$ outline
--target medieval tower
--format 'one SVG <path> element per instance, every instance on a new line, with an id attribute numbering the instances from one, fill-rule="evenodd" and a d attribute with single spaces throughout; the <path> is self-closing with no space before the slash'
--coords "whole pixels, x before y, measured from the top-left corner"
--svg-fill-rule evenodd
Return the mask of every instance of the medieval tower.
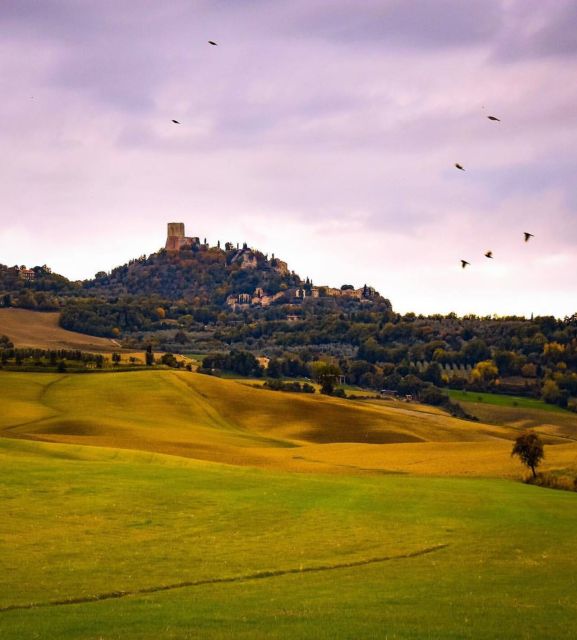
<path id="1" fill-rule="evenodd" d="M 184 247 L 191 247 L 194 245 L 199 244 L 199 238 L 193 237 L 185 237 L 185 225 L 181 222 L 172 222 L 167 224 L 167 238 L 165 248 L 168 251 L 177 251 Z"/>

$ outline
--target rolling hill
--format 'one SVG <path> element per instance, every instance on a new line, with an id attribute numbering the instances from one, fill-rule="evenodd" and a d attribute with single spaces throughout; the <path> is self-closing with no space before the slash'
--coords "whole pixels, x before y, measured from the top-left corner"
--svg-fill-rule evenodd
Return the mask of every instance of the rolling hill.
<path id="1" fill-rule="evenodd" d="M 0 438 L 0 499 L 4 508 L 1 520 L 0 634 L 3 640 L 80 640 L 222 638 L 372 638 L 429 639 L 570 638 L 577 634 L 574 598 L 576 495 L 497 479 L 413 477 L 405 474 L 339 475 L 292 473 L 206 462 L 145 452 Z"/>
<path id="2" fill-rule="evenodd" d="M 17 308 L 0 308 L 0 335 L 7 335 L 16 347 L 29 347 L 53 350 L 64 349 L 77 349 L 92 352 L 106 353 L 119 350 L 119 344 L 110 339 L 97 337 L 66 330 L 59 326 L 60 312 L 43 312 Z"/>
<path id="3" fill-rule="evenodd" d="M 338 473 L 381 472 L 519 477 L 522 471 L 520 465 L 510 458 L 511 442 L 519 432 L 514 426 L 469 422 L 449 417 L 441 411 L 422 405 L 401 405 L 376 401 L 355 401 L 269 391 L 232 381 L 181 371 L 139 371 L 88 375 L 0 373 L 3 396 L 3 413 L 0 417 L 0 435 L 54 442 L 148 451 L 204 460 L 285 470 Z M 543 429 L 546 442 L 556 445 L 548 448 L 547 463 L 553 466 L 565 466 L 576 459 L 577 443 Z"/>
<path id="4" fill-rule="evenodd" d="M 441 639 L 514 637 L 567 638 L 577 635 L 574 598 L 576 494 L 510 482 L 523 474 L 520 464 L 509 457 L 516 426 L 464 422 L 427 406 L 287 394 L 184 371 L 146 370 L 125 373 L 55 374 L 0 372 L 2 407 L 0 414 L 0 499 L 4 508 L 0 524 L 0 635 L 3 639 L 78 640 L 224 639 L 384 637 Z M 547 435 L 546 468 L 575 467 L 577 444 L 559 436 Z"/>

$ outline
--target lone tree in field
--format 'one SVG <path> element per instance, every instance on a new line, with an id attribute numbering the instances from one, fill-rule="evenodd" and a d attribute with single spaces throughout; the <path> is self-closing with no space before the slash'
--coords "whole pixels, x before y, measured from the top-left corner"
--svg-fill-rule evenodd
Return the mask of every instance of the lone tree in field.
<path id="1" fill-rule="evenodd" d="M 530 468 L 534 479 L 536 476 L 536 469 L 544 457 L 544 448 L 543 443 L 538 434 L 531 431 L 527 431 L 519 436 L 516 440 L 511 455 L 518 456 L 523 464 Z"/>

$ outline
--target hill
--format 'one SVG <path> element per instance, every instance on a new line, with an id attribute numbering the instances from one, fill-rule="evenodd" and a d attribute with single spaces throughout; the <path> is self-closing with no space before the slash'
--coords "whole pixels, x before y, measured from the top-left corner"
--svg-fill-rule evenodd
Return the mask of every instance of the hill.
<path id="1" fill-rule="evenodd" d="M 511 441 L 519 432 L 514 427 L 467 422 L 450 417 L 436 409 L 419 405 L 396 405 L 374 401 L 354 401 L 318 396 L 300 396 L 248 387 L 237 382 L 187 372 L 143 371 L 131 373 L 90 374 L 86 375 L 0 373 L 4 401 L 0 429 L 1 435 L 44 441 L 150 451 L 230 464 L 312 472 L 359 473 L 382 471 L 458 475 L 482 475 L 518 478 L 522 471 L 518 463 L 510 457 Z M 542 432 L 548 443 L 557 445 L 548 448 L 547 465 L 552 468 L 571 465 L 577 451 L 577 444 L 551 433 L 545 428 Z"/>
<path id="2" fill-rule="evenodd" d="M 120 346 L 116 341 L 106 338 L 102 338 L 66 330 L 59 325 L 60 312 L 44 312 L 15 308 L 0 308 L 0 335 L 6 335 L 16 347 L 30 347 L 50 350 L 67 349 L 78 349 L 91 352 L 107 352 L 118 351 Z"/>
<path id="3" fill-rule="evenodd" d="M 577 634 L 573 599 L 576 495 L 503 480 L 522 477 L 523 470 L 509 454 L 516 427 L 460 421 L 437 409 L 416 404 L 298 396 L 254 388 L 238 382 L 183 371 L 145 370 L 131 373 L 53 374 L 0 372 L 2 395 L 0 426 L 2 577 L 0 581 L 0 636 L 7 640 L 34 637 L 43 640 L 116 639 L 251 638 L 310 638 L 383 637 L 444 639 L 514 637 L 564 638 Z M 575 468 L 577 444 L 546 432 L 546 469 Z"/>
<path id="4" fill-rule="evenodd" d="M 493 479 L 411 477 L 386 474 L 368 476 L 284 473 L 131 451 L 0 438 L 2 571 L 0 583 L 0 633 L 3 639 L 76 640 L 223 638 L 332 638 L 379 637 L 448 639 L 541 638 L 573 638 L 577 633 L 573 594 L 575 563 L 576 495 Z M 51 394 L 47 379 L 36 389 Z"/>
<path id="5" fill-rule="evenodd" d="M 495 392 L 538 399 L 577 412 L 577 315 L 560 319 L 546 316 L 528 319 L 523 317 L 429 316 L 394 313 L 390 302 L 369 286 L 320 286 L 290 270 L 284 261 L 249 247 L 217 242 L 216 246 L 185 236 L 183 223 L 170 223 L 166 247 L 148 256 L 143 256 L 86 281 L 73 283 L 43 267 L 28 268 L 0 266 L 0 305 L 37 309 L 60 309 L 60 326 L 72 331 L 117 339 L 128 349 L 141 352 L 149 345 L 157 351 L 185 354 L 210 354 L 242 350 L 272 360 L 271 370 L 289 377 L 300 375 L 310 377 L 316 361 L 331 361 L 348 384 L 379 391 L 384 389 L 436 401 L 430 385 L 480 392 Z"/>

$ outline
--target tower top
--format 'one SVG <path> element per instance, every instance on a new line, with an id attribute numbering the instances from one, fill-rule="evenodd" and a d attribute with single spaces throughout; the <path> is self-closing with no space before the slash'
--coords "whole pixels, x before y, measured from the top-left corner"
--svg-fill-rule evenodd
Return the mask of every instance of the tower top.
<path id="1" fill-rule="evenodd" d="M 165 248 L 169 251 L 178 251 L 183 248 L 191 248 L 200 244 L 198 237 L 185 237 L 185 225 L 181 222 L 171 222 L 167 224 L 167 238 Z"/>
<path id="2" fill-rule="evenodd" d="M 185 237 L 185 227 L 184 223 L 180 222 L 169 222 L 167 226 L 167 234 L 168 238 L 177 237 L 181 238 Z"/>

